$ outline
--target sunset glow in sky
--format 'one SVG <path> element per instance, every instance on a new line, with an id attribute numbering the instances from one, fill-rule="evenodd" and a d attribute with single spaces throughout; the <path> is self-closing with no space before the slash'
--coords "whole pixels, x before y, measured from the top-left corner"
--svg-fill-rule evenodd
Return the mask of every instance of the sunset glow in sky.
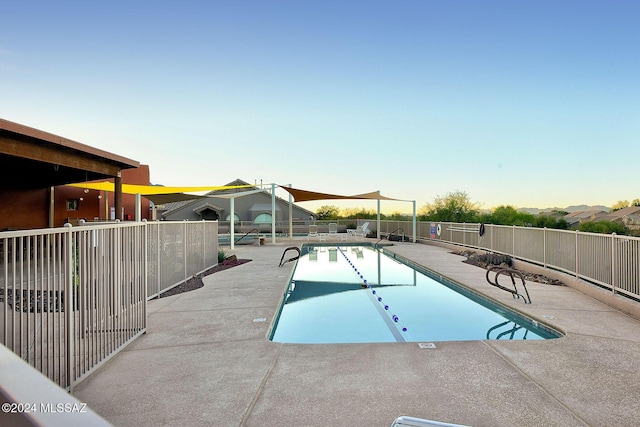
<path id="1" fill-rule="evenodd" d="M 0 117 L 84 143 L 150 165 L 152 183 L 179 186 L 223 185 L 238 178 L 246 181 L 285 184 L 320 192 L 355 194 L 379 190 L 386 196 L 414 200 L 421 206 L 448 192 L 463 191 L 486 209 L 500 205 L 546 208 L 579 204 L 608 205 L 640 197 L 640 24 L 640 2 L 627 0 L 505 1 L 450 0 L 362 1 L 109 1 L 23 1 L 4 4 L 0 29 Z M 302 204 L 311 211 L 321 204 L 375 208 L 370 202 L 334 203 Z M 382 203 L 385 210 L 410 211 L 411 205 Z"/>

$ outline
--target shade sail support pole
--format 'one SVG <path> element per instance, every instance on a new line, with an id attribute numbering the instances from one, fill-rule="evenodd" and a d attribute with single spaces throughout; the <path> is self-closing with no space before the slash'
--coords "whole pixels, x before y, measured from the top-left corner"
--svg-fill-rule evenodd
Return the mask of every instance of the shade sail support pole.
<path id="1" fill-rule="evenodd" d="M 417 232 L 416 212 L 416 201 L 414 200 L 412 201 L 413 207 L 412 227 L 413 229 L 413 240 L 412 238 L 413 243 L 416 243 L 417 239 L 416 240 Z"/>
<path id="2" fill-rule="evenodd" d="M 138 193 L 135 196 L 135 221 L 139 223 L 142 219 L 141 210 L 141 195 L 142 194 Z"/>
<path id="3" fill-rule="evenodd" d="M 379 197 L 377 200 L 377 239 L 380 239 L 381 219 L 381 201 Z M 378 190 L 377 192 L 379 196 L 380 195 L 380 191 Z"/>
<path id="4" fill-rule="evenodd" d="M 293 239 L 293 197 L 291 193 L 289 193 L 289 239 Z M 289 187 L 292 187 L 291 183 L 290 185 L 289 183 Z"/>
<path id="5" fill-rule="evenodd" d="M 275 196 L 275 183 L 272 183 L 271 186 L 272 212 L 272 225 L 271 229 L 272 235 L 272 243 L 275 244 L 276 242 L 276 238 L 275 234 L 276 230 L 276 226 L 275 221 L 276 221 Z"/>
<path id="6" fill-rule="evenodd" d="M 230 249 L 234 251 L 235 241 L 235 197 L 231 197 L 230 200 L 230 226 L 229 224 L 230 230 Z"/>

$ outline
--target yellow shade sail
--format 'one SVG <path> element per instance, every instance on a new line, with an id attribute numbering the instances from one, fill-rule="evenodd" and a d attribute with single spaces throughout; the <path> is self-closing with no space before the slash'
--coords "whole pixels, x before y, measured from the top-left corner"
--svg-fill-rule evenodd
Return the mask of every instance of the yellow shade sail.
<path id="1" fill-rule="evenodd" d="M 212 191 L 243 188 L 253 187 L 252 185 L 218 186 L 179 187 L 161 186 L 126 184 L 122 184 L 122 194 L 130 194 L 153 195 L 159 194 L 182 193 L 197 192 Z M 113 192 L 115 191 L 113 182 L 105 181 L 101 182 L 88 182 L 69 184 L 67 185 L 74 187 Z"/>

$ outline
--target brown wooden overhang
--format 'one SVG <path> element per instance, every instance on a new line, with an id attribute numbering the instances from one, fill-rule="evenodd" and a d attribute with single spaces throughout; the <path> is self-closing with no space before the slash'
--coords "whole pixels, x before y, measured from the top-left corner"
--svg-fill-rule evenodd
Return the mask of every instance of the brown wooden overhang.
<path id="1" fill-rule="evenodd" d="M 98 149 L 52 134 L 2 119 L 0 120 L 0 188 L 13 189 L 41 188 L 91 180 L 110 178 L 117 176 L 119 172 L 124 169 L 139 167 L 139 162 Z"/>

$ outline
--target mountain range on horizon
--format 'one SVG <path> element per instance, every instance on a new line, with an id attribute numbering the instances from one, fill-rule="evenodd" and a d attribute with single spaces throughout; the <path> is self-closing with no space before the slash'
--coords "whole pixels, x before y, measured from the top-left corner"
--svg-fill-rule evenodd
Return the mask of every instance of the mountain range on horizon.
<path id="1" fill-rule="evenodd" d="M 571 213 L 574 212 L 580 212 L 594 210 L 600 210 L 608 212 L 612 209 L 606 206 L 600 205 L 573 205 L 563 208 L 554 207 L 552 208 L 519 208 L 518 211 L 523 212 L 534 214 L 538 214 L 546 212 L 557 211 L 563 211 Z"/>

